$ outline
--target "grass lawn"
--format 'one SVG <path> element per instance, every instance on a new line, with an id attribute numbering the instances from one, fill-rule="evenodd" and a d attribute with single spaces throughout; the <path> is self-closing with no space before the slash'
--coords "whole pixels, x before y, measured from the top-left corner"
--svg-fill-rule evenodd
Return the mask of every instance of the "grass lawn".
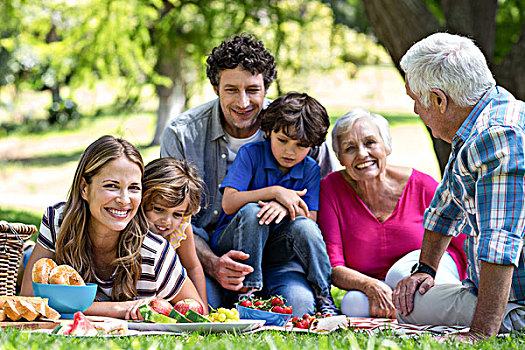
<path id="1" fill-rule="evenodd" d="M 288 334 L 274 331 L 268 331 L 245 335 L 215 334 L 206 335 L 196 334 L 177 336 L 167 336 L 163 335 L 151 336 L 109 338 L 88 338 L 58 337 L 41 334 L 22 332 L 11 329 L 0 332 L 0 348 L 5 349 L 130 349 L 229 349 L 237 350 L 242 349 L 359 349 L 365 350 L 384 349 L 510 349 L 522 349 L 525 345 L 525 337 L 516 335 L 478 343 L 473 345 L 457 343 L 439 343 L 428 336 L 416 338 L 401 338 L 384 333 L 377 336 L 368 336 L 364 334 L 350 331 L 340 331 L 327 335 L 313 335 L 292 333 Z"/>

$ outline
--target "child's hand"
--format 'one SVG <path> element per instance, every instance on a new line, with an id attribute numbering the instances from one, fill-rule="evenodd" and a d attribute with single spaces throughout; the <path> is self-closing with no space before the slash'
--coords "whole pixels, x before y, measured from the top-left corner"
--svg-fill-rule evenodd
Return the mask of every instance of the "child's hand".
<path id="1" fill-rule="evenodd" d="M 274 201 L 268 202 L 259 201 L 258 203 L 261 208 L 257 215 L 257 218 L 260 218 L 259 224 L 262 225 L 264 224 L 269 225 L 273 220 L 277 224 L 281 222 L 284 217 L 288 214 L 288 210 L 284 206 L 279 203 Z"/>
<path id="2" fill-rule="evenodd" d="M 291 219 L 294 220 L 296 216 L 301 215 L 301 208 L 304 213 L 306 217 L 309 217 L 309 212 L 307 204 L 302 200 L 301 196 L 305 195 L 308 189 L 304 189 L 300 191 L 291 190 L 280 186 L 276 186 L 276 192 L 275 199 L 287 209 Z"/>

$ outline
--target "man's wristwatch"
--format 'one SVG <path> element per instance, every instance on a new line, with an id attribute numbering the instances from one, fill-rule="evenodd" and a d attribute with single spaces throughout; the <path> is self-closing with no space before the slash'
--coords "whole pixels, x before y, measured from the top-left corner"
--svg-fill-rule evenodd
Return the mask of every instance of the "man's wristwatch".
<path id="1" fill-rule="evenodd" d="M 411 269 L 411 275 L 413 275 L 417 273 L 424 273 L 428 274 L 433 278 L 435 278 L 436 272 L 433 268 L 428 265 L 424 263 L 419 262 L 415 264 L 414 264 L 412 268 Z"/>

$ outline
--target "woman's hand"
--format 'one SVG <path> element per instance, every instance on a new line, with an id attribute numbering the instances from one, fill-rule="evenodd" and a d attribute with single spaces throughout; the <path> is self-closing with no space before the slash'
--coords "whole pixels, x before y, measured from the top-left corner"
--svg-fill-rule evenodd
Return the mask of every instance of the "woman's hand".
<path id="1" fill-rule="evenodd" d="M 392 291 L 390 287 L 384 283 L 378 280 L 374 280 L 374 281 L 366 286 L 364 291 L 367 296 L 369 300 L 369 312 L 372 317 L 389 318 L 395 318 L 395 309 L 393 304 L 392 295 Z"/>
<path id="2" fill-rule="evenodd" d="M 301 197 L 305 195 L 308 189 L 304 189 L 300 191 L 291 190 L 280 186 L 275 186 L 275 199 L 287 209 L 291 219 L 294 220 L 297 215 L 300 215 L 301 209 L 308 218 L 309 212 L 307 205 Z"/>
<path id="3" fill-rule="evenodd" d="M 125 317 L 126 320 L 138 320 L 142 321 L 143 320 L 142 316 L 138 310 L 139 307 L 145 304 L 148 304 L 152 299 L 156 299 L 153 297 L 148 298 L 140 299 L 129 302 L 129 306 L 126 312 Z"/>

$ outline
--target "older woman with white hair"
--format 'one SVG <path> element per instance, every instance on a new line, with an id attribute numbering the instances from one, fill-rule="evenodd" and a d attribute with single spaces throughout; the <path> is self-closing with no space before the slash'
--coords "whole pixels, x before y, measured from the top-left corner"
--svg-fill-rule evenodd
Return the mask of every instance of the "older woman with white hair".
<path id="1" fill-rule="evenodd" d="M 332 283 L 339 288 L 350 291 L 343 298 L 341 311 L 349 317 L 395 317 L 395 310 L 392 299 L 392 290 L 399 280 L 410 275 L 410 268 L 418 261 L 424 231 L 422 223 L 424 212 L 432 200 L 437 184 L 433 178 L 414 169 L 387 164 L 387 157 L 391 152 L 392 148 L 388 122 L 385 118 L 362 109 L 354 109 L 339 118 L 332 131 L 333 148 L 344 169 L 330 174 L 322 180 L 318 222 L 325 240 L 332 267 Z M 464 238 L 454 238 L 437 271 L 436 283 L 458 283 L 466 274 L 466 261 L 462 246 Z"/>

